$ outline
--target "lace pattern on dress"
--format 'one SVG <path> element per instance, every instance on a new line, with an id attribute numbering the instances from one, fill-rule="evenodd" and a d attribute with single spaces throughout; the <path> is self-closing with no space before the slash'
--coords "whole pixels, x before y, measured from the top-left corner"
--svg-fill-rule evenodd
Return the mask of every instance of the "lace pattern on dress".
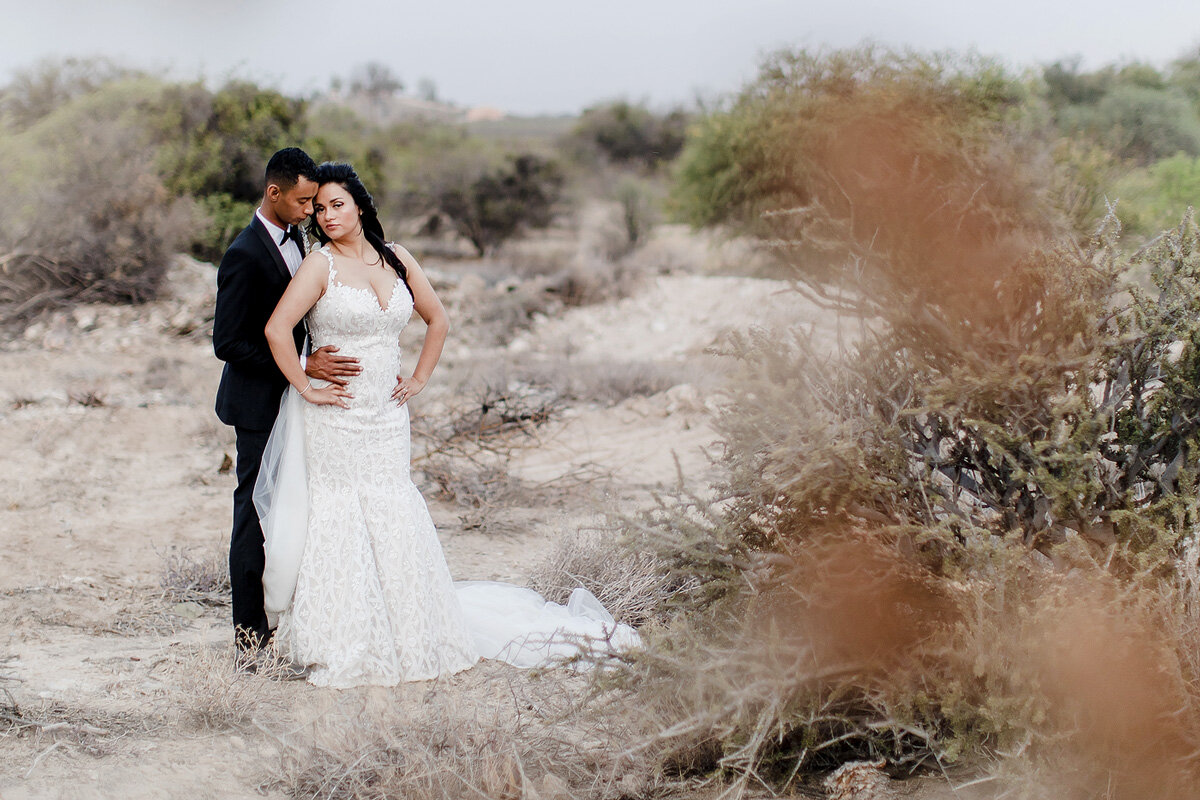
<path id="1" fill-rule="evenodd" d="M 361 362 L 362 372 L 349 380 L 349 407 L 304 405 L 309 507 L 308 534 L 292 606 L 281 618 L 277 635 L 296 660 L 312 666 L 309 681 L 324 686 L 390 685 L 455 672 L 471 666 L 478 658 L 428 509 L 410 474 L 411 449 L 408 405 L 398 406 L 390 396 L 401 368 L 398 338 L 414 310 L 411 297 L 396 285 L 385 308 L 372 290 L 338 283 L 332 253 L 323 248 L 330 265 L 326 292 L 307 315 L 313 349 L 332 343 Z"/>

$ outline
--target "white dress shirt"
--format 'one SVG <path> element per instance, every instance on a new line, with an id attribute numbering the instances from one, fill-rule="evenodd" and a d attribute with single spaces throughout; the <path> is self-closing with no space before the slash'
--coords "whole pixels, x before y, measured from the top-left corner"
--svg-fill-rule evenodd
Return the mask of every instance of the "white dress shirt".
<path id="1" fill-rule="evenodd" d="M 260 207 L 255 213 L 264 226 L 279 250 L 293 278 L 305 255 L 301 253 L 293 239 L 283 237 L 289 230 L 281 228 L 271 222 L 263 215 Z M 308 344 L 308 339 L 306 333 L 304 345 L 300 354 L 300 363 L 302 368 L 306 367 Z M 307 244 L 307 238 L 301 226 L 301 234 L 303 239 Z M 279 244 L 282 238 L 284 243 Z"/>
<path id="2" fill-rule="evenodd" d="M 257 217 L 263 224 L 278 248 L 290 272 L 294 276 L 305 255 L 291 238 L 284 238 L 286 233 L 290 232 L 290 227 L 286 229 L 278 226 L 268 220 L 262 212 L 260 207 L 255 213 Z M 302 238 L 307 241 L 303 228 L 300 228 Z"/>

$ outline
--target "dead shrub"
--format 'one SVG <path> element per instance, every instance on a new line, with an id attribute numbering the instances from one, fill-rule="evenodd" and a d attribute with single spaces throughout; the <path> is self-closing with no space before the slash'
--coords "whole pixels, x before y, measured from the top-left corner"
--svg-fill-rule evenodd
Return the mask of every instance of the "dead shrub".
<path id="1" fill-rule="evenodd" d="M 646 649 L 632 663 L 629 681 L 642 705 L 647 734 L 637 748 L 653 755 L 663 771 L 683 777 L 718 772 L 732 777 L 734 797 L 755 785 L 795 791 L 812 773 L 832 769 L 846 761 L 885 758 L 892 768 L 907 773 L 941 759 L 936 718 L 914 714 L 908 703 L 928 676 L 923 659 L 945 641 L 954 606 L 951 598 L 916 569 L 907 569 L 880 544 L 865 538 L 834 542 L 788 563 L 783 571 L 773 573 L 772 559 L 760 557 L 745 566 L 746 589 L 703 612 L 674 617 L 669 628 L 651 635 Z"/>
<path id="2" fill-rule="evenodd" d="M 529 507 L 542 504 L 548 493 L 541 487 L 531 485 L 510 474 L 501 464 L 465 463 L 442 457 L 436 457 L 421 462 L 421 469 L 426 481 L 433 484 L 440 499 L 456 504 L 459 508 L 459 517 L 464 529 L 498 533 L 512 530 L 512 523 L 504 518 L 503 511 L 513 507 Z"/>
<path id="3" fill-rule="evenodd" d="M 516 332 L 530 328 L 537 317 L 551 314 L 561 307 L 560 303 L 545 287 L 545 278 L 529 281 L 509 280 L 467 294 L 458 302 L 449 301 L 449 310 L 466 340 L 485 345 L 503 345 L 508 343 Z"/>
<path id="4" fill-rule="evenodd" d="M 497 253 L 498 258 L 506 262 L 513 275 L 523 281 L 531 281 L 561 272 L 576 255 L 578 244 L 573 238 L 559 237 L 551 237 L 544 234 L 536 237 L 532 236 L 523 239 L 506 242 Z"/>
<path id="5" fill-rule="evenodd" d="M 557 542 L 552 551 L 533 569 L 529 579 L 529 586 L 551 601 L 565 604 L 575 587 L 582 587 L 595 595 L 616 620 L 637 627 L 652 621 L 665 620 L 667 600 L 679 588 L 657 557 L 634 542 L 624 540 L 614 528 L 564 534 Z"/>
<path id="6" fill-rule="evenodd" d="M 516 422 L 547 422 L 558 416 L 567 404 L 582 403 L 611 406 L 633 397 L 653 396 L 681 384 L 704 385 L 707 381 L 696 366 L 687 363 L 597 361 L 564 357 L 516 361 L 512 363 L 487 365 L 458 393 L 473 397 L 473 403 L 463 405 L 452 428 L 465 431 L 473 428 L 501 432 L 513 429 Z M 487 412 L 498 416 L 488 425 Z"/>
<path id="7" fill-rule="evenodd" d="M 633 268 L 623 260 L 609 260 L 599 256 L 581 256 L 564 270 L 549 276 L 545 279 L 545 290 L 568 308 L 585 306 L 615 301 L 631 295 L 637 287 L 642 272 Z"/>
<path id="8" fill-rule="evenodd" d="M 578 362 L 568 361 L 549 365 L 538 373 L 543 381 L 552 385 L 561 380 L 564 395 L 575 401 L 611 406 L 633 397 L 646 397 L 656 395 L 683 383 L 694 384 L 699 382 L 696 368 L 686 364 L 655 362 Z M 560 378 L 554 374 L 561 369 Z"/>
<path id="9" fill-rule="evenodd" d="M 178 708 L 185 720 L 205 730 L 236 730 L 248 728 L 256 720 L 285 711 L 288 703 L 281 679 L 291 670 L 291 663 L 270 647 L 254 653 L 238 650 L 231 644 L 219 647 L 203 646 L 193 652 L 177 657 L 174 668 L 177 673 L 176 687 L 180 700 Z"/>
<path id="10" fill-rule="evenodd" d="M 539 243 L 537 248 L 515 249 L 505 256 L 511 275 L 488 286 L 465 293 L 461 299 L 449 302 L 450 311 L 466 339 L 488 345 L 505 345 L 516 332 L 530 328 L 539 318 L 558 315 L 563 309 L 617 301 L 634 293 L 648 270 L 633 259 L 612 259 L 585 249 L 577 249 L 570 255 L 563 252 L 564 248 Z"/>
<path id="11" fill-rule="evenodd" d="M 491 442 L 510 439 L 512 434 L 531 434 L 539 427 L 557 416 L 563 410 L 563 398 L 553 388 L 515 380 L 508 380 L 498 376 L 486 379 L 461 393 L 466 399 L 460 400 L 441 417 L 437 426 L 420 432 L 433 442 L 428 452 L 442 452 L 465 443 L 481 446 Z"/>
<path id="12" fill-rule="evenodd" d="M 585 464 L 547 482 L 537 483 L 523 480 L 509 472 L 503 454 L 497 450 L 478 453 L 465 458 L 460 450 L 457 459 L 438 454 L 420 461 L 420 469 L 426 480 L 435 486 L 439 497 L 458 506 L 460 519 L 465 529 L 485 531 L 493 533 L 511 532 L 529 524 L 527 519 L 511 520 L 506 512 L 518 509 L 544 509 L 560 507 L 569 498 L 576 502 L 585 501 L 595 486 L 607 480 L 609 474 Z"/>
<path id="13" fill-rule="evenodd" d="M 97 389 L 82 389 L 75 391 L 69 392 L 68 397 L 69 402 L 87 408 L 100 408 L 106 405 L 104 393 Z"/>
<path id="14" fill-rule="evenodd" d="M 196 603 L 209 606 L 219 606 L 228 605 L 230 601 L 230 582 L 227 558 L 220 550 L 202 551 L 189 548 L 178 549 L 173 546 L 163 557 L 162 571 L 159 580 L 165 599 L 177 603 Z"/>

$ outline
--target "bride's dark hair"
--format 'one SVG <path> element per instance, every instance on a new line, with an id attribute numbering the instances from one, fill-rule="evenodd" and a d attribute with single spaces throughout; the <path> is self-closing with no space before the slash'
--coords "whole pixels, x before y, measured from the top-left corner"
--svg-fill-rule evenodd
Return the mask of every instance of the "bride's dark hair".
<path id="1" fill-rule="evenodd" d="M 337 183 L 347 190 L 361 212 L 362 227 L 367 240 L 389 266 L 395 270 L 412 297 L 412 290 L 408 283 L 406 267 L 396 254 L 385 244 L 386 238 L 378 216 L 378 211 L 374 199 L 350 164 L 342 162 L 324 162 L 317 166 L 315 175 L 313 179 L 319 187 L 331 183 Z M 315 212 L 308 226 L 309 233 L 323 245 L 331 241 L 317 222 Z"/>

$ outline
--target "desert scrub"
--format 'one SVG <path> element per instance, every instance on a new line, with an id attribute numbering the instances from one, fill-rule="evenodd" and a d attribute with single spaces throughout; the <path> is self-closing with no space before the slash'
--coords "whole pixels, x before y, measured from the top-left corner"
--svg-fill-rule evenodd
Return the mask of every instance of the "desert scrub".
<path id="1" fill-rule="evenodd" d="M 1168 636 L 1181 552 L 1200 521 L 1194 458 L 1200 440 L 1200 232 L 1191 216 L 1132 256 L 1122 249 L 1113 217 L 1089 240 L 1079 243 L 1026 166 L 1042 162 L 1037 139 L 1004 122 L 1015 99 L 1010 81 L 986 65 L 948 66 L 869 50 L 835 54 L 780 53 L 734 104 L 707 121 L 680 165 L 681 189 L 707 187 L 691 197 L 696 221 L 723 220 L 767 238 L 796 276 L 795 288 L 829 310 L 866 321 L 860 341 L 830 361 L 798 330 L 750 331 L 727 339 L 725 350 L 738 365 L 717 425 L 726 446 L 713 499 L 682 492 L 636 525 L 669 569 L 695 582 L 672 600 L 685 609 L 633 665 L 645 705 L 661 723 L 649 740 L 665 768 L 730 778 L 739 792 L 761 782 L 778 791 L 845 760 L 884 760 L 892 773 L 957 766 L 982 771 L 1036 765 L 1068 794 L 1183 798 L 1197 775 L 1196 736 L 1200 723 L 1186 636 Z M 1131 274 L 1149 275 L 1149 290 L 1130 281 Z"/>

